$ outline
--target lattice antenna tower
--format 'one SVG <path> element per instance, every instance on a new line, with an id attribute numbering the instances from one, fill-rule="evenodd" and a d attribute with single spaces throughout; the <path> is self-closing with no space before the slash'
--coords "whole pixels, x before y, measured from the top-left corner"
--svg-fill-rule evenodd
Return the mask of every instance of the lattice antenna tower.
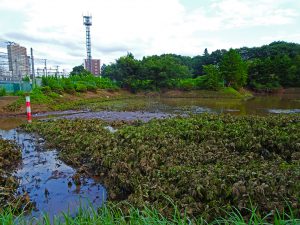
<path id="1" fill-rule="evenodd" d="M 91 47 L 91 39 L 90 28 L 92 25 L 92 16 L 90 15 L 86 15 L 84 16 L 83 17 L 83 24 L 85 25 L 86 29 L 86 43 L 87 59 L 87 69 L 90 71 L 92 71 L 92 64 Z"/>

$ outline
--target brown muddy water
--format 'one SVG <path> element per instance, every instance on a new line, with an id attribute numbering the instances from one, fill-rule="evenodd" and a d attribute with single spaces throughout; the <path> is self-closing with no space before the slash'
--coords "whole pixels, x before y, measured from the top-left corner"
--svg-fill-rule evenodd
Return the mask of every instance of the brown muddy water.
<path id="1" fill-rule="evenodd" d="M 145 98 L 135 98 L 92 103 L 82 106 L 82 109 L 93 111 L 96 118 L 99 118 L 101 113 L 106 114 L 109 112 L 121 111 L 134 112 L 159 113 L 171 114 L 208 113 L 227 113 L 237 115 L 256 115 L 283 114 L 300 113 L 300 89 L 290 89 L 282 93 L 275 95 L 256 95 L 254 98 L 246 100 L 239 99 L 217 98 L 161 98 L 157 97 Z M 74 118 L 93 118 L 93 114 L 86 115 L 80 114 L 82 115 L 75 115 Z M 118 116 L 118 115 L 112 116 L 115 120 Z M 152 115 L 156 118 L 157 116 Z"/>

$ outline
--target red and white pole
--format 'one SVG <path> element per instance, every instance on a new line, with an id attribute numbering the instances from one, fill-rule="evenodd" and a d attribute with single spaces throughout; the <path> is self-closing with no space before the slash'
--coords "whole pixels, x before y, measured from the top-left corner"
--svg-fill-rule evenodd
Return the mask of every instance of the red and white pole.
<path id="1" fill-rule="evenodd" d="M 31 123 L 32 121 L 31 109 L 30 102 L 30 96 L 26 96 L 26 102 L 27 116 L 28 123 Z"/>

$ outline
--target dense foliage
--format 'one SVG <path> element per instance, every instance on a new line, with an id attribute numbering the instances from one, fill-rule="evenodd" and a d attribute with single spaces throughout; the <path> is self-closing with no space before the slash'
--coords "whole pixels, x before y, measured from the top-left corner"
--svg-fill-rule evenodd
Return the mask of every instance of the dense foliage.
<path id="1" fill-rule="evenodd" d="M 117 89 L 117 85 L 114 83 L 108 78 L 103 78 L 94 76 L 87 72 L 87 74 L 83 73 L 78 75 L 73 75 L 69 77 L 65 78 L 59 78 L 54 76 L 42 77 L 42 87 L 43 92 L 47 93 L 48 92 L 55 92 L 60 94 L 64 92 L 71 94 L 78 92 L 94 91 L 94 92 L 98 89 Z"/>
<path id="2" fill-rule="evenodd" d="M 232 86 L 237 89 L 244 86 L 246 84 L 247 78 L 247 65 L 243 61 L 241 57 L 238 52 L 232 49 L 230 49 L 228 53 L 224 54 L 223 58 L 220 64 L 220 69 L 222 76 L 225 81 L 227 86 Z"/>
<path id="3" fill-rule="evenodd" d="M 0 97 L 3 96 L 7 95 L 6 94 L 6 89 L 1 87 L 0 88 Z"/>
<path id="4" fill-rule="evenodd" d="M 80 167 L 80 171 L 89 170 L 96 175 L 102 177 L 108 189 L 110 200 L 127 200 L 135 206 L 141 208 L 147 205 L 155 206 L 167 215 L 172 214 L 172 206 L 165 196 L 169 196 L 181 210 L 186 210 L 189 215 L 200 216 L 210 219 L 215 215 L 222 215 L 222 209 L 230 210 L 233 206 L 239 208 L 244 216 L 249 213 L 245 208 L 257 207 L 263 213 L 267 213 L 276 208 L 282 212 L 287 203 L 293 207 L 297 216 L 300 208 L 300 183 L 295 181 L 300 180 L 300 119 L 298 115 L 290 116 L 248 117 L 239 117 L 212 115 L 199 115 L 188 118 L 176 118 L 164 120 L 154 120 L 145 124 L 134 123 L 130 126 L 121 126 L 116 133 L 111 133 L 105 129 L 105 123 L 98 120 L 83 121 L 79 120 L 72 121 L 62 120 L 47 122 L 38 122 L 25 127 L 27 131 L 35 131 L 41 133 L 48 141 L 49 146 L 60 149 L 60 157 L 68 163 Z"/>
<path id="5" fill-rule="evenodd" d="M 177 88 L 182 88 L 179 84 L 182 79 L 189 79 L 188 84 L 194 89 L 218 89 L 221 84 L 234 87 L 237 89 L 241 86 L 247 86 L 255 90 L 272 91 L 284 87 L 300 87 L 300 44 L 281 42 L 272 42 L 274 43 L 260 47 L 234 49 L 228 50 L 217 50 L 209 54 L 207 48 L 201 56 L 190 57 L 171 54 L 166 54 L 159 56 L 153 56 L 145 57 L 141 60 L 135 59 L 131 53 L 118 59 L 114 64 L 102 66 L 102 75 L 117 81 L 122 85 L 135 91 L 142 89 Z M 208 74 L 204 67 L 210 65 L 214 65 L 216 70 L 220 70 L 219 72 L 222 76 L 219 78 L 224 82 L 214 82 L 205 80 L 200 86 L 194 83 L 193 79 Z"/>

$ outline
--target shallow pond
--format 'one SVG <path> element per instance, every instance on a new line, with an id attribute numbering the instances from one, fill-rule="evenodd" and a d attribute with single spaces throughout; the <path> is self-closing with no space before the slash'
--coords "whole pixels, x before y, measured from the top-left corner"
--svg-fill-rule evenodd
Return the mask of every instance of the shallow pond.
<path id="1" fill-rule="evenodd" d="M 27 193 L 30 199 L 35 205 L 35 209 L 29 216 L 39 217 L 43 213 L 48 213 L 51 218 L 61 212 L 69 212 L 72 214 L 76 212 L 80 206 L 84 208 L 89 206 L 98 207 L 102 205 L 106 199 L 106 189 L 93 179 L 89 178 L 79 177 L 82 185 L 76 185 L 72 177 L 76 174 L 75 170 L 58 159 L 57 152 L 54 150 L 45 151 L 43 148 L 43 139 L 35 137 L 35 136 L 12 129 L 8 131 L 0 130 L 0 135 L 3 139 L 14 140 L 22 147 L 22 163 L 14 174 L 19 180 L 20 185 L 17 192 L 22 195 Z"/>
<path id="2" fill-rule="evenodd" d="M 185 114 L 188 113 L 228 113 L 238 115 L 263 115 L 283 113 L 285 114 L 292 113 L 300 113 L 300 89 L 290 89 L 282 93 L 274 95 L 256 95 L 254 98 L 246 100 L 223 98 L 173 98 L 151 97 L 147 97 L 141 98 L 141 97 L 126 99 L 94 102 L 89 104 L 83 105 L 81 109 L 90 110 L 96 113 L 94 115 L 95 118 L 99 117 L 99 112 L 104 112 L 113 111 L 111 112 L 120 111 L 134 112 L 143 111 L 149 113 Z M 94 118 L 90 112 L 89 116 L 77 115 L 74 117 L 87 118 Z"/>
<path id="3" fill-rule="evenodd" d="M 101 206 L 106 199 L 106 189 L 95 180 L 89 178 L 81 179 L 81 185 L 75 185 L 72 179 L 76 171 L 58 159 L 56 150 L 45 151 L 43 147 L 43 140 L 35 136 L 17 131 L 15 128 L 26 121 L 26 115 L 22 117 L 0 117 L 0 135 L 5 139 L 15 140 L 22 148 L 22 163 L 15 174 L 20 179 L 20 186 L 18 190 L 20 194 L 28 193 L 31 201 L 35 202 L 37 211 L 32 212 L 32 216 L 40 215 L 40 212 L 48 212 L 51 216 L 63 211 L 77 212 L 79 204 L 86 205 L 90 203 L 95 207 Z M 300 89 L 294 89 L 282 94 L 274 95 L 261 95 L 246 101 L 238 99 L 202 98 L 141 98 L 117 100 L 95 103 L 83 106 L 82 111 L 75 111 L 53 112 L 39 114 L 34 116 L 35 120 L 49 116 L 54 117 L 61 117 L 69 119 L 78 118 L 97 118 L 110 121 L 115 120 L 134 120 L 139 119 L 145 121 L 155 118 L 161 119 L 170 117 L 177 114 L 198 113 L 227 113 L 241 115 L 249 114 L 254 115 L 267 115 L 281 113 L 300 113 Z M 112 132 L 116 132 L 111 127 L 107 127 Z"/>

